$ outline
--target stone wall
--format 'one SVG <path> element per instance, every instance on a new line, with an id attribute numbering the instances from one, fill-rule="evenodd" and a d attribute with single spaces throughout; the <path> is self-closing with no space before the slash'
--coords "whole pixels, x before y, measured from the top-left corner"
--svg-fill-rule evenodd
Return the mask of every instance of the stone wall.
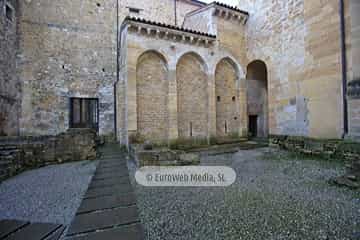
<path id="1" fill-rule="evenodd" d="M 353 139 L 360 140 L 360 17 L 359 13 L 360 9 L 360 2 L 356 0 L 345 0 L 346 20 L 346 35 L 347 49 L 348 77 L 348 90 L 349 132 L 349 137 Z"/>
<path id="2" fill-rule="evenodd" d="M 208 105 L 207 82 L 207 77 L 204 62 L 200 57 L 194 54 L 187 54 L 180 59 L 177 65 L 176 71 L 177 93 L 178 119 L 178 130 L 180 138 L 189 138 L 193 137 L 198 138 L 206 138 L 208 135 L 208 129 L 207 125 L 208 121 Z"/>
<path id="3" fill-rule="evenodd" d="M 201 32 L 205 32 L 216 35 L 217 33 L 216 23 L 213 19 L 214 8 L 206 8 L 203 10 L 196 11 L 188 14 L 184 20 L 183 26 L 184 28 L 196 30 Z"/>
<path id="4" fill-rule="evenodd" d="M 121 35 L 121 54 L 119 59 L 121 63 L 120 72 L 121 77 L 117 85 L 117 107 L 118 139 L 121 144 L 128 145 L 128 136 L 136 135 L 138 128 L 137 78 L 137 70 L 139 59 L 145 52 L 154 51 L 166 61 L 168 68 L 168 81 L 167 104 L 167 112 L 168 140 L 177 139 L 181 131 L 182 137 L 188 137 L 190 133 L 190 122 L 194 121 L 193 137 L 207 137 L 216 136 L 216 110 L 215 77 L 216 67 L 221 60 L 226 59 L 232 63 L 232 73 L 236 72 L 236 87 L 237 105 L 240 118 L 245 115 L 246 90 L 239 90 L 239 84 L 244 88 L 245 80 L 244 71 L 234 56 L 224 48 L 220 48 L 213 38 L 201 36 L 214 42 L 206 44 L 198 39 L 198 35 L 132 21 L 128 21 L 123 27 Z M 240 133 L 244 134 L 246 127 L 241 119 L 239 123 Z M 181 40 L 181 34 L 187 35 L 185 41 Z M 169 36 L 165 37 L 165 31 L 169 31 Z M 188 107 L 183 107 L 180 112 L 180 104 Z M 182 100 L 177 99 L 182 94 Z M 139 31 L 138 26 L 143 28 Z M 179 35 L 175 37 L 176 31 Z M 155 34 L 157 29 L 159 34 Z M 180 120 L 181 116 L 185 119 Z"/>
<path id="5" fill-rule="evenodd" d="M 93 130 L 85 129 L 81 130 L 71 129 L 64 133 L 54 136 L 24 137 L 0 137 L 0 181 L 5 179 L 27 169 L 39 167 L 50 164 L 62 163 L 72 161 L 91 160 L 96 158 L 96 134 Z"/>
<path id="6" fill-rule="evenodd" d="M 275 1 L 258 0 L 254 1 L 241 1 L 240 7 L 249 10 L 251 16 L 247 24 L 247 41 L 248 57 L 250 61 L 259 59 L 265 62 L 268 68 L 269 92 L 269 115 L 270 133 L 275 134 L 316 136 L 322 138 L 340 138 L 343 133 L 343 120 L 340 53 L 340 38 L 338 6 L 338 0 L 324 1 L 301 0 L 283 1 L 277 0 Z"/>
<path id="7" fill-rule="evenodd" d="M 99 108 L 100 134 L 104 135 L 111 134 L 114 130 L 113 84 L 116 78 L 116 1 L 101 0 L 97 1 L 82 1 L 78 0 L 52 1 L 35 0 L 31 1 L 21 1 L 20 37 L 20 50 L 21 54 L 18 65 L 20 77 L 23 83 L 23 93 L 21 124 L 21 135 L 56 135 L 69 128 L 70 97 L 99 98 Z"/>
<path id="8" fill-rule="evenodd" d="M 168 113 L 167 109 L 168 81 L 168 73 L 167 64 L 164 58 L 155 52 L 145 52 L 139 59 L 137 65 L 136 87 L 137 95 L 137 108 L 138 116 L 137 114 L 138 133 L 144 140 L 161 141 L 166 141 L 168 137 Z"/>
<path id="9" fill-rule="evenodd" d="M 214 16 L 214 20 L 216 24 L 216 26 L 219 44 L 219 49 L 228 51 L 235 59 L 237 76 L 237 96 L 236 103 L 238 106 L 239 120 L 239 133 L 243 136 L 247 136 L 248 129 L 247 102 L 247 96 L 246 67 L 248 63 L 247 54 L 247 45 L 245 35 L 246 26 L 242 21 L 228 19 L 224 16 Z"/>
<path id="10" fill-rule="evenodd" d="M 21 102 L 21 84 L 16 73 L 16 59 L 18 51 L 18 16 L 19 10 L 17 0 L 2 0 L 0 3 L 0 136 L 7 135 L 11 136 L 19 134 L 19 121 Z"/>
<path id="11" fill-rule="evenodd" d="M 216 114 L 216 132 L 218 137 L 224 136 L 239 135 L 240 125 L 240 118 L 238 102 L 238 97 L 239 99 L 237 88 L 238 82 L 236 69 L 234 68 L 234 64 L 229 59 L 222 59 L 218 64 L 216 68 L 215 76 Z"/>
<path id="12" fill-rule="evenodd" d="M 254 137 L 267 137 L 269 133 L 268 124 L 268 86 L 267 71 L 266 67 L 264 63 L 260 61 L 254 61 L 248 65 L 247 72 L 247 102 L 248 116 L 257 116 L 257 127 L 256 134 L 252 133 Z"/>
<path id="13" fill-rule="evenodd" d="M 92 98 L 98 98 L 100 103 L 99 114 L 100 120 L 99 134 L 104 135 L 114 134 L 114 85 L 116 81 L 117 61 L 117 28 L 117 0 L 107 0 L 89 1 L 75 0 L 55 1 L 34 0 L 30 1 L 20 1 L 19 31 L 20 39 L 20 53 L 18 61 L 18 70 L 20 79 L 23 84 L 23 95 L 20 123 L 21 135 L 40 135 L 57 134 L 69 128 L 69 106 L 71 97 Z M 174 1 L 162 0 L 153 1 L 149 0 L 119 0 L 119 24 L 129 15 L 154 20 L 171 24 L 175 23 Z M 177 4 L 177 11 L 179 26 L 181 24 L 186 13 L 198 8 L 200 5 L 182 0 Z M 129 8 L 139 9 L 139 13 L 130 12 Z"/>

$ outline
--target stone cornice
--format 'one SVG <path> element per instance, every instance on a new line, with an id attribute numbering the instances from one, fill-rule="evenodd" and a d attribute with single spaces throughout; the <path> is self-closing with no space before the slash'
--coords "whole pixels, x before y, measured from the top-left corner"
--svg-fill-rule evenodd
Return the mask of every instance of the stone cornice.
<path id="1" fill-rule="evenodd" d="M 182 28 L 174 26 L 142 19 L 127 17 L 124 22 L 122 26 L 128 26 L 128 31 L 133 32 L 142 36 L 151 37 L 159 39 L 163 39 L 169 41 L 202 46 L 206 47 L 210 47 L 215 44 L 216 36 L 210 34 Z"/>
<path id="2" fill-rule="evenodd" d="M 232 20 L 241 23 L 245 25 L 246 24 L 249 17 L 249 15 L 248 13 L 241 10 L 234 10 L 233 8 L 229 8 L 224 5 L 216 3 L 214 3 L 211 5 L 215 8 L 214 15 L 215 16 L 223 18 L 227 20 Z"/>
<path id="3" fill-rule="evenodd" d="M 247 24 L 246 23 L 249 17 L 249 13 L 247 12 L 231 6 L 217 2 L 214 2 L 202 8 L 194 10 L 194 11 L 188 13 L 185 18 L 188 17 L 192 16 L 210 9 L 214 10 L 213 11 L 213 15 L 219 17 L 223 18 L 227 20 L 232 20 L 243 24 Z"/>

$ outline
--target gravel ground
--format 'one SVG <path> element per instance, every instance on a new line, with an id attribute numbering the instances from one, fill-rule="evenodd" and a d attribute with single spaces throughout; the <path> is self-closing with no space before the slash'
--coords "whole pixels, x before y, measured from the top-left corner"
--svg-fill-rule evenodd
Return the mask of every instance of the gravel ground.
<path id="1" fill-rule="evenodd" d="M 34 170 L 27 171 L 0 184 L 0 219 L 12 219 L 23 220 L 33 222 L 42 222 L 55 223 L 69 225 L 81 202 L 82 197 L 86 190 L 96 167 L 97 162 L 84 161 L 80 162 L 49 166 Z"/>
<path id="2" fill-rule="evenodd" d="M 296 159 L 288 153 L 267 149 L 257 150 L 243 151 L 233 154 L 202 157 L 202 165 L 225 165 L 233 167 L 238 176 L 236 182 L 228 188 L 154 188 L 142 187 L 134 182 L 140 214 L 143 223 L 149 240 L 161 239 L 172 240 L 187 239 L 222 240 L 257 239 L 261 240 L 268 239 L 299 239 L 303 240 L 324 239 L 350 239 L 360 232 L 360 192 L 328 185 L 327 180 L 332 177 L 345 173 L 341 163 L 307 159 Z M 130 163 L 130 167 L 132 175 L 136 169 Z"/>

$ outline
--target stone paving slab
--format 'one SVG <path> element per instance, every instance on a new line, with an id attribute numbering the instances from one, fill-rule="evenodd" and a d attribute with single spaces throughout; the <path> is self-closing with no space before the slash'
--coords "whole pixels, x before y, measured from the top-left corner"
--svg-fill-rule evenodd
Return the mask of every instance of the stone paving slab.
<path id="1" fill-rule="evenodd" d="M 56 240 L 60 239 L 60 238 L 65 230 L 67 228 L 64 226 L 59 228 L 55 231 L 55 232 L 45 239 L 46 240 Z"/>
<path id="2" fill-rule="evenodd" d="M 143 240 L 144 238 L 143 230 L 141 224 L 136 223 L 138 224 L 133 224 L 119 227 L 105 230 L 103 231 L 90 233 L 86 235 L 83 236 L 67 238 L 66 240 Z"/>
<path id="3" fill-rule="evenodd" d="M 131 184 L 121 184 L 123 185 L 118 185 L 114 186 L 99 188 L 89 189 L 86 194 L 85 193 L 84 199 L 90 198 L 94 198 L 103 196 L 114 195 L 121 195 L 125 193 L 129 193 L 134 191 L 133 190 Z"/>
<path id="4" fill-rule="evenodd" d="M 18 221 L 14 220 L 4 220 L 0 221 L 0 239 L 2 239 L 7 236 L 11 233 L 14 232 L 19 229 L 29 224 L 29 222 Z"/>
<path id="5" fill-rule="evenodd" d="M 101 158 L 106 160 L 107 159 L 116 159 L 120 160 L 123 156 L 120 154 L 105 154 L 107 155 L 102 155 L 102 156 Z"/>
<path id="6" fill-rule="evenodd" d="M 117 226 L 140 222 L 138 215 L 137 208 L 136 206 L 129 206 L 131 207 L 120 208 L 103 211 L 80 215 L 77 215 L 71 225 L 68 231 L 68 236 L 95 231 L 112 227 Z"/>
<path id="7" fill-rule="evenodd" d="M 129 178 L 129 174 L 127 173 L 122 174 L 118 173 L 107 173 L 103 174 L 99 174 L 93 175 L 95 176 L 91 179 L 94 181 L 102 181 L 112 179 L 119 179 L 119 180 L 123 178 Z"/>
<path id="8" fill-rule="evenodd" d="M 110 148 L 102 148 L 103 153 L 98 166 L 87 191 L 72 223 L 67 232 L 67 240 L 95 240 L 99 239 L 110 240 L 114 239 L 135 240 L 144 240 L 144 232 L 139 219 L 135 195 L 131 184 L 125 156 L 120 150 L 118 146 Z"/>
<path id="9" fill-rule="evenodd" d="M 124 167 L 123 169 L 117 169 L 119 168 L 115 169 L 109 168 L 104 169 L 100 168 L 95 172 L 95 176 L 101 174 L 99 175 L 104 174 L 112 174 L 110 173 L 119 174 L 128 174 L 128 169 Z"/>
<path id="10" fill-rule="evenodd" d="M 61 234 L 64 229 L 61 225 L 57 224 L 41 223 L 31 223 L 19 221 L 9 221 L 5 220 L 0 222 L 1 236 L 0 240 L 57 240 Z M 63 229 L 59 235 L 54 234 L 61 229 Z"/>
<path id="11" fill-rule="evenodd" d="M 130 182 L 129 177 L 125 176 L 126 177 L 122 177 L 118 178 L 119 177 L 113 178 L 101 179 L 92 181 L 90 185 L 89 184 L 89 189 L 104 187 L 115 186 L 113 185 L 120 184 L 130 184 Z"/>
<path id="12" fill-rule="evenodd" d="M 125 195 L 120 196 L 116 195 L 100 197 L 99 198 L 87 199 L 84 200 L 78 210 L 77 214 L 81 214 L 94 211 L 110 209 L 114 208 L 131 206 L 136 204 L 136 199 L 134 193 L 130 193 Z"/>

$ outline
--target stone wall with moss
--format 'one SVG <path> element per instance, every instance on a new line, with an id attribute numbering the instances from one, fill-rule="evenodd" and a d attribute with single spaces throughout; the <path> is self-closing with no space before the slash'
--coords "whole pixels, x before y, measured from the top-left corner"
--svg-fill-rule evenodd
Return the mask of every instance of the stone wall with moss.
<path id="1" fill-rule="evenodd" d="M 21 103 L 21 83 L 16 73 L 16 60 L 18 52 L 18 18 L 19 12 L 17 0 L 2 0 L 0 3 L 0 136 L 8 135 L 11 136 L 19 134 L 19 122 Z"/>
<path id="2" fill-rule="evenodd" d="M 19 137 L 0 137 L 0 181 L 17 174 L 25 170 L 44 166 L 50 164 L 54 164 L 74 161 L 89 160 L 95 159 L 97 157 L 96 146 L 96 134 L 93 130 L 87 129 L 79 130 L 75 129 L 71 129 L 66 132 L 55 136 Z"/>

